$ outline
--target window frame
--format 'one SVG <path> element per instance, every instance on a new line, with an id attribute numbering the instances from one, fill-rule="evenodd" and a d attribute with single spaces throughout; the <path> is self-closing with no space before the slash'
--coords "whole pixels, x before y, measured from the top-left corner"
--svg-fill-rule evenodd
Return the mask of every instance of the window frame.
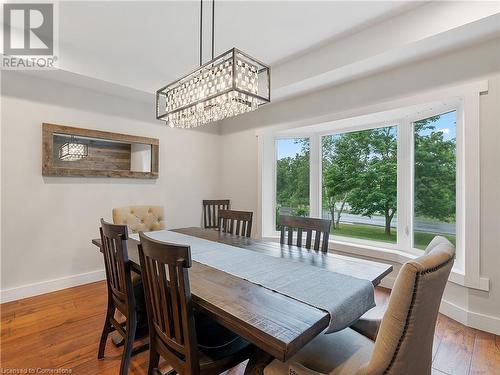
<path id="1" fill-rule="evenodd" d="M 411 201 L 411 213 L 405 212 L 401 201 L 413 197 L 413 180 L 410 189 L 404 187 L 403 181 L 408 181 L 408 172 L 413 177 L 413 121 L 430 116 L 456 110 L 457 114 L 457 189 L 456 193 L 457 205 L 456 231 L 457 251 L 457 258 L 449 281 L 471 288 L 485 291 L 489 291 L 489 278 L 480 276 L 480 198 L 479 97 L 488 92 L 488 81 L 482 80 L 443 88 L 417 94 L 413 96 L 372 105 L 354 110 L 317 119 L 303 120 L 257 131 L 259 148 L 259 201 L 262 237 L 267 238 L 276 238 L 278 233 L 274 230 L 269 231 L 270 211 L 273 211 L 271 223 L 275 223 L 275 159 L 269 165 L 270 149 L 274 147 L 276 139 L 289 138 L 310 138 L 310 181 L 315 169 L 321 173 L 321 134 L 331 134 L 331 131 L 311 131 L 311 127 L 318 125 L 359 116 L 371 115 L 386 111 L 397 110 L 439 102 L 439 108 L 403 118 L 398 128 L 398 242 L 401 246 L 393 248 L 390 243 L 381 243 L 359 239 L 355 242 L 349 237 L 330 238 L 330 249 L 361 256 L 400 263 L 413 259 L 422 254 L 422 250 L 407 247 L 408 239 L 413 240 L 413 228 L 402 224 L 401 217 L 413 217 L 413 200 Z M 377 121 L 370 124 L 355 126 L 335 127 L 335 133 L 387 126 L 396 125 L 396 121 Z M 321 207 L 321 178 L 316 178 L 317 183 L 311 180 L 310 195 L 317 191 L 316 203 L 319 214 Z M 402 158 L 400 154 L 404 148 L 411 145 L 411 160 Z M 314 200 L 310 198 L 311 216 L 313 216 Z M 411 165 L 410 171 L 406 166 Z M 273 196 L 269 196 L 271 189 Z M 318 164 L 316 168 L 313 162 Z"/>
<path id="2" fill-rule="evenodd" d="M 311 201 L 313 193 L 311 190 L 312 175 L 311 170 L 311 136 L 290 136 L 286 137 L 274 136 L 273 139 L 274 164 L 273 167 L 273 193 L 272 191 L 273 199 L 273 215 L 272 222 L 275 223 L 277 222 L 276 212 L 277 200 L 277 170 L 278 152 L 278 148 L 276 147 L 277 141 L 282 140 L 309 139 L 310 154 L 309 159 L 309 216 L 313 217 L 312 206 Z M 276 225 L 273 225 L 274 231 L 274 235 L 278 235 L 279 232 L 276 229 Z"/>
<path id="3" fill-rule="evenodd" d="M 414 238 L 413 234 L 414 226 L 414 127 L 413 123 L 422 119 L 455 111 L 457 120 L 456 127 L 456 187 L 456 229 L 462 215 L 463 189 L 458 188 L 463 166 L 459 157 L 463 151 L 461 143 L 463 139 L 463 106 L 460 100 L 453 100 L 452 103 L 444 105 L 438 109 L 423 111 L 404 118 L 366 123 L 353 126 L 334 128 L 313 133 L 297 133 L 292 136 L 274 136 L 274 167 L 273 202 L 274 222 L 276 222 L 277 166 L 278 150 L 276 146 L 278 140 L 309 139 L 310 152 L 309 165 L 309 217 L 320 217 L 322 212 L 322 197 L 323 193 L 322 184 L 323 179 L 322 156 L 322 137 L 389 127 L 397 127 L 397 214 L 398 224 L 396 228 L 397 238 L 396 243 L 370 240 L 359 238 L 331 234 L 331 241 L 398 251 L 415 256 L 423 255 L 423 251 L 414 247 Z M 457 254 L 462 252 L 462 244 L 459 237 L 460 231 L 456 230 Z M 459 269 L 462 267 L 462 260 L 457 257 Z M 274 229 L 274 235 L 279 235 L 278 231 Z"/>
<path id="4" fill-rule="evenodd" d="M 455 267 L 463 270 L 463 242 L 461 241 L 463 236 L 462 230 L 459 230 L 459 223 L 463 221 L 464 201 L 464 189 L 460 182 L 463 174 L 463 160 L 461 157 L 464 151 L 463 138 L 464 127 L 463 116 L 464 108 L 462 98 L 455 103 L 446 105 L 438 110 L 431 110 L 422 112 L 414 116 L 408 117 L 405 122 L 405 126 L 409 132 L 407 136 L 410 140 L 410 155 L 409 164 L 406 169 L 410 172 L 410 177 L 408 181 L 409 186 L 404 187 L 408 190 L 409 196 L 409 202 L 410 211 L 407 225 L 405 231 L 405 244 L 410 252 L 421 255 L 423 251 L 414 247 L 414 221 L 415 215 L 414 211 L 415 203 L 414 179 L 415 173 L 415 161 L 414 159 L 415 153 L 414 122 L 434 116 L 456 111 L 456 137 L 455 141 L 456 145 L 456 173 L 455 177 L 456 189 L 455 193 L 456 209 L 455 234 L 456 240 L 456 250 L 457 254 Z"/>
<path id="5" fill-rule="evenodd" d="M 399 158 L 399 127 L 400 123 L 398 119 L 393 121 L 371 122 L 365 125 L 359 125 L 351 127 L 345 127 L 337 129 L 319 132 L 319 164 L 319 213 L 321 213 L 322 207 L 322 176 L 323 172 L 322 163 L 322 137 L 342 134 L 387 127 L 397 127 L 397 188 L 398 192 L 397 201 L 397 212 L 399 213 Z M 399 214 L 398 214 L 397 240 L 396 243 L 368 240 L 360 238 L 335 235 L 331 234 L 331 239 L 347 243 L 351 242 L 355 244 L 366 246 L 373 246 L 379 248 L 386 248 L 392 250 L 399 250 L 398 244 L 399 238 L 399 234 L 398 230 L 399 226 Z"/>

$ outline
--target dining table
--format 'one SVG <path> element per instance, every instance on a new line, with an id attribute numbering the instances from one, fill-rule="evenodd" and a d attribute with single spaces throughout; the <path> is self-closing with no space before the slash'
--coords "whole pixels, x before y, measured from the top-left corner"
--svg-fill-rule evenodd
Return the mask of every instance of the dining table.
<path id="1" fill-rule="evenodd" d="M 247 366 L 245 373 L 262 373 L 264 366 L 274 358 L 284 361 L 288 360 L 315 337 L 328 327 L 330 319 L 329 313 L 321 309 L 224 271 L 193 260 L 189 273 L 192 300 L 196 308 L 254 345 L 257 349 Z M 393 270 L 392 265 L 332 253 L 311 250 L 270 240 L 262 240 L 225 233 L 217 230 L 193 227 L 170 230 L 177 233 L 248 250 L 267 256 L 284 259 L 325 270 L 368 280 L 375 286 Z M 137 239 L 128 238 L 128 256 L 131 269 L 141 274 Z M 93 238 L 92 243 L 100 248 L 102 240 Z"/>

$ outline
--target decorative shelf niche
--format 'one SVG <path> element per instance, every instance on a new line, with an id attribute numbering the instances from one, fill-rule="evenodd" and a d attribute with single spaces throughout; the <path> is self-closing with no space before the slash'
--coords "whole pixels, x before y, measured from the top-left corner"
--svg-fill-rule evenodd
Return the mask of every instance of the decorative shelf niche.
<path id="1" fill-rule="evenodd" d="M 97 177 L 157 178 L 159 173 L 159 139 L 123 134 L 44 123 L 42 127 L 43 159 L 42 176 Z"/>

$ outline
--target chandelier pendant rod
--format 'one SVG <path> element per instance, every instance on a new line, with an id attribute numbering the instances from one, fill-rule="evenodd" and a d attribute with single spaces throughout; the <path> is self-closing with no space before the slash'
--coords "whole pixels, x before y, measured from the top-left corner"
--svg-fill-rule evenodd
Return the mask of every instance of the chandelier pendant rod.
<path id="1" fill-rule="evenodd" d="M 200 0 L 200 50 L 199 65 L 202 66 L 203 64 L 203 9 L 203 0 Z M 212 23 L 211 28 L 212 26 L 211 35 L 211 55 L 212 61 L 214 58 L 214 53 L 215 47 L 214 49 L 215 42 L 214 35 L 215 25 L 214 21 L 215 17 L 215 0 L 212 0 Z"/>
<path id="2" fill-rule="evenodd" d="M 204 24 L 204 0 L 200 0 L 199 28 L 199 66 L 187 74 L 156 91 L 156 119 L 165 121 L 170 127 L 190 128 L 218 121 L 257 109 L 262 105 L 270 102 L 270 67 L 234 47 L 219 56 L 215 56 L 215 0 L 212 0 L 211 39 L 211 60 L 204 62 Z"/>
<path id="3" fill-rule="evenodd" d="M 212 61 L 214 58 L 214 29 L 215 25 L 214 21 L 215 15 L 215 0 L 212 0 Z"/>
<path id="4" fill-rule="evenodd" d="M 200 52 L 199 61 L 199 65 L 202 66 L 202 57 L 203 53 L 202 49 L 203 37 L 202 29 L 203 21 L 203 0 L 200 0 Z"/>

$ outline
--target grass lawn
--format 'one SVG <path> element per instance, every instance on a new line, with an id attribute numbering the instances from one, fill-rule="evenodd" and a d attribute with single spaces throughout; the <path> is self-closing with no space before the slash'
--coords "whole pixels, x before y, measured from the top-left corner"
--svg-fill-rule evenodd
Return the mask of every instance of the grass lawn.
<path id="1" fill-rule="evenodd" d="M 390 235 L 386 235 L 384 232 L 384 228 L 370 225 L 356 224 L 348 224 L 340 223 L 340 229 L 331 229 L 331 234 L 334 235 L 349 237 L 354 237 L 362 239 L 378 241 L 383 242 L 396 243 L 397 239 L 395 227 L 393 228 Z M 419 232 L 415 232 L 415 247 L 419 249 L 424 249 L 427 245 L 437 233 Z M 443 235 L 447 238 L 455 245 L 455 235 Z"/>

